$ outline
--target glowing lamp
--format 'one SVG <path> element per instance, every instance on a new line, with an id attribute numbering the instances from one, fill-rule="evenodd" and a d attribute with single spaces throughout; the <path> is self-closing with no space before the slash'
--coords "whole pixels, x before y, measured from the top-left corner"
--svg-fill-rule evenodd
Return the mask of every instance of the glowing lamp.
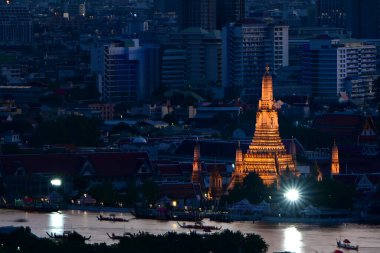
<path id="1" fill-rule="evenodd" d="M 51 185 L 56 186 L 61 186 L 62 182 L 61 179 L 53 179 L 50 181 Z"/>
<path id="2" fill-rule="evenodd" d="M 299 191 L 295 189 L 291 189 L 284 194 L 285 198 L 292 202 L 294 202 L 298 200 L 300 196 L 299 193 Z"/>

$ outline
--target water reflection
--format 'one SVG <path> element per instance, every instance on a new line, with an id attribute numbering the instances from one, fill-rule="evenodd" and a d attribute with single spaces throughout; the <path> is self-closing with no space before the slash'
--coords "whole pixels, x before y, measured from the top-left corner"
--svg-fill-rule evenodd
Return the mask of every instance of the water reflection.
<path id="1" fill-rule="evenodd" d="M 300 253 L 301 252 L 302 244 L 302 236 L 300 232 L 298 231 L 296 227 L 292 226 L 285 228 L 284 233 L 284 241 L 283 243 L 284 249 L 288 251 Z"/>
<path id="2" fill-rule="evenodd" d="M 60 213 L 50 213 L 49 216 L 49 221 L 48 225 L 50 232 L 62 232 L 64 229 L 64 215 Z"/>

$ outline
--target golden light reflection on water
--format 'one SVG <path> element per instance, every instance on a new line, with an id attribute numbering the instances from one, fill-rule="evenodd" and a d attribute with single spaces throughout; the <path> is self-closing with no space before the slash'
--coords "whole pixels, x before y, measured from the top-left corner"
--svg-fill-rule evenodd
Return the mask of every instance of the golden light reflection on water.
<path id="1" fill-rule="evenodd" d="M 64 230 L 64 215 L 59 213 L 50 213 L 49 216 L 49 227 L 51 232 L 59 232 Z"/>
<path id="2" fill-rule="evenodd" d="M 284 250 L 300 253 L 301 252 L 302 244 L 302 236 L 300 232 L 298 231 L 296 227 L 292 226 L 288 227 L 284 230 L 284 240 L 283 244 Z"/>

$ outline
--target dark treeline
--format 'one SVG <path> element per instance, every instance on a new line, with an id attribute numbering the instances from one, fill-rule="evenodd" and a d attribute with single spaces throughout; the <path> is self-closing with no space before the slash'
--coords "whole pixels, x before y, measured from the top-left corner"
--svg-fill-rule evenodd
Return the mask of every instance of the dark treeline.
<path id="1" fill-rule="evenodd" d="M 51 252 L 58 253 L 93 253 L 97 252 L 106 253 L 117 253 L 121 252 L 136 253 L 146 253 L 150 252 L 161 253 L 175 253 L 179 252 L 184 253 L 210 253 L 208 252 L 221 253 L 239 252 L 262 253 L 267 252 L 268 246 L 265 242 L 259 235 L 251 234 L 244 235 L 239 232 L 234 232 L 227 230 L 217 233 L 204 236 L 197 234 L 179 234 L 171 232 L 161 235 L 154 235 L 147 233 L 138 233 L 122 239 L 119 243 L 111 245 L 106 245 L 105 243 L 97 244 L 87 244 L 80 240 L 72 241 L 65 240 L 61 241 L 56 241 L 46 238 L 39 238 L 32 234 L 29 228 L 21 227 L 9 234 L 0 234 L 0 252 L 51 253 Z"/>

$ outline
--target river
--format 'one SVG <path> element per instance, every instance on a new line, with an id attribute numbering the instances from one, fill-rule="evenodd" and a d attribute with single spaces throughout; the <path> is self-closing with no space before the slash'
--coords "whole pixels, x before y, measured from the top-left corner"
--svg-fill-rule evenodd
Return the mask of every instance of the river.
<path id="1" fill-rule="evenodd" d="M 286 250 L 301 253 L 307 253 L 320 252 L 329 253 L 333 252 L 336 248 L 335 244 L 336 238 L 348 238 L 354 244 L 360 244 L 359 252 L 366 253 L 380 253 L 380 225 L 350 224 L 342 224 L 338 225 L 324 226 L 305 224 L 296 224 L 253 222 L 216 223 L 206 219 L 204 223 L 218 226 L 235 231 L 239 230 L 243 233 L 252 233 L 259 234 L 270 245 L 268 252 Z M 158 234 L 164 233 L 168 231 L 183 232 L 188 232 L 187 230 L 180 228 L 175 221 L 162 221 L 133 219 L 128 222 L 116 222 L 98 221 L 96 217 L 99 213 L 84 211 L 70 210 L 66 210 L 60 213 L 28 213 L 20 211 L 10 210 L 0 210 L 0 226 L 29 226 L 34 234 L 41 237 L 47 237 L 46 232 L 61 233 L 65 230 L 75 230 L 85 236 L 91 235 L 90 243 L 97 243 L 106 242 L 107 244 L 116 243 L 107 237 L 106 233 L 110 233 L 121 234 L 125 232 L 135 233 L 142 231 Z M 134 218 L 128 213 L 113 213 L 117 216 L 121 216 L 127 218 Z M 103 215 L 110 215 L 108 212 Z"/>

